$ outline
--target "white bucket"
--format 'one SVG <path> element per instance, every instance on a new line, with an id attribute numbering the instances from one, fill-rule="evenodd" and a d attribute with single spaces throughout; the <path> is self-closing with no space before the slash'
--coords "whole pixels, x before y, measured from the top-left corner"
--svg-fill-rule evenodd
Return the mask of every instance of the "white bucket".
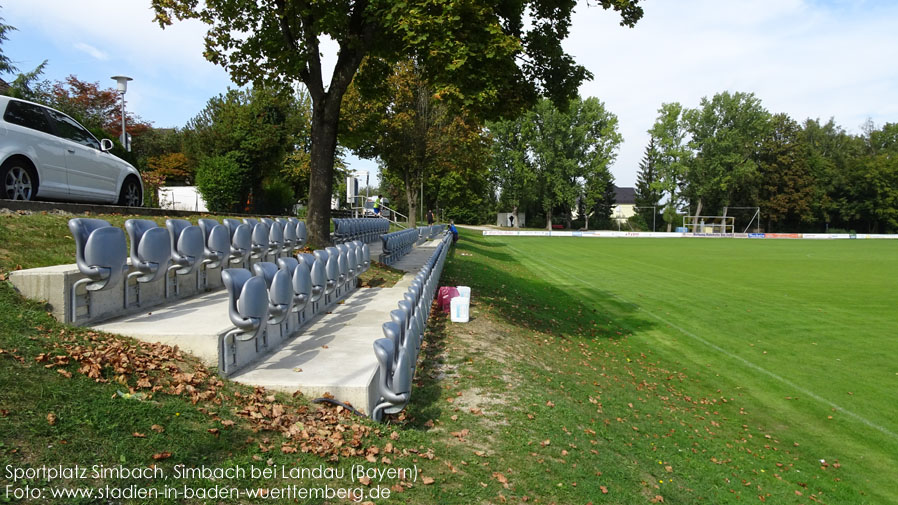
<path id="1" fill-rule="evenodd" d="M 456 287 L 459 293 L 459 296 L 467 298 L 471 298 L 471 288 L 467 286 L 458 286 Z"/>
<path id="2" fill-rule="evenodd" d="M 458 322 L 465 323 L 469 321 L 469 317 L 470 297 L 459 296 L 451 299 L 450 306 L 450 320 L 453 322 Z"/>

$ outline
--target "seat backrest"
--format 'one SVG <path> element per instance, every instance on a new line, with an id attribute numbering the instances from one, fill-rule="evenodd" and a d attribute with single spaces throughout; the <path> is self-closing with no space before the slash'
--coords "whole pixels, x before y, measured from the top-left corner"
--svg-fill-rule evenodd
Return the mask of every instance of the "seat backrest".
<path id="1" fill-rule="evenodd" d="M 380 338 L 375 341 L 373 345 L 376 358 L 379 364 L 380 374 L 380 381 L 381 388 L 388 390 L 380 392 L 383 394 L 392 389 L 392 378 L 396 353 L 394 342 L 391 338 Z"/>
<path id="2" fill-rule="evenodd" d="M 306 225 L 304 221 L 298 221 L 296 224 L 296 244 L 298 248 L 304 246 L 307 240 L 307 232 Z"/>
<path id="3" fill-rule="evenodd" d="M 269 219 L 270 223 L 265 221 L 265 224 L 269 225 L 269 240 L 270 244 L 279 246 L 283 245 L 284 241 L 284 229 L 282 224 L 278 222 Z"/>
<path id="4" fill-rule="evenodd" d="M 205 249 L 205 241 L 202 232 L 199 227 L 192 225 L 189 221 L 178 219 L 166 219 L 166 225 L 171 239 L 172 249 L 172 259 L 185 265 L 192 265 L 203 258 Z"/>
<path id="5" fill-rule="evenodd" d="M 344 278 L 350 274 L 350 271 L 348 257 L 348 247 L 346 243 L 341 243 L 336 246 L 338 253 L 338 267 L 340 275 L 344 277 Z"/>
<path id="6" fill-rule="evenodd" d="M 284 270 L 288 273 L 288 275 L 292 276 L 296 268 L 299 264 L 298 258 L 290 257 L 286 257 L 282 258 L 279 258 L 275 261 L 279 269 Z"/>
<path id="7" fill-rule="evenodd" d="M 251 235 L 252 231 L 250 226 L 245 224 L 241 224 L 235 228 L 231 238 L 230 257 L 232 263 L 240 263 L 244 262 L 251 251 L 252 243 Z"/>
<path id="8" fill-rule="evenodd" d="M 339 263 L 339 250 L 335 247 L 327 247 L 326 250 L 328 257 L 325 263 L 325 268 L 328 281 L 333 281 L 335 282 L 339 281 L 340 274 Z"/>
<path id="9" fill-rule="evenodd" d="M 83 218 L 73 218 L 68 221 L 68 227 L 74 239 L 76 248 L 76 261 L 80 269 L 82 270 L 91 268 L 84 262 L 84 248 L 90 235 L 94 230 L 105 227 L 112 227 L 107 221 L 99 219 Z"/>
<path id="10" fill-rule="evenodd" d="M 270 230 L 267 224 L 263 223 L 257 223 L 253 226 L 252 233 L 252 245 L 253 253 L 257 255 L 264 256 L 267 252 L 269 245 L 269 240 Z"/>
<path id="11" fill-rule="evenodd" d="M 215 268 L 219 266 L 228 256 L 230 252 L 230 242 L 227 228 L 222 225 L 214 225 L 211 229 L 207 237 L 206 246 L 206 259 L 211 260 L 210 267 Z"/>
<path id="12" fill-rule="evenodd" d="M 125 227 L 131 240 L 131 266 L 149 276 L 139 278 L 138 282 L 149 282 L 157 280 L 163 276 L 171 260 L 171 241 L 167 230 L 156 225 L 155 221 L 131 219 L 125 222 Z"/>
<path id="13" fill-rule="evenodd" d="M 244 224 L 240 221 L 235 219 L 226 218 L 222 220 L 222 224 L 228 229 L 229 233 L 229 238 L 232 239 L 234 234 L 238 227 Z"/>
<path id="14" fill-rule="evenodd" d="M 275 263 L 267 262 L 260 262 L 252 265 L 254 275 L 261 277 L 265 280 L 266 287 L 270 288 L 274 275 L 279 269 Z"/>
<path id="15" fill-rule="evenodd" d="M 123 276 L 126 263 L 127 249 L 124 231 L 103 220 L 86 218 L 73 218 L 67 223 L 74 238 L 76 247 L 76 262 L 80 272 L 95 282 L 106 281 L 102 286 L 94 285 L 93 290 L 110 288 L 118 284 Z"/>
<path id="16" fill-rule="evenodd" d="M 399 339 L 398 346 L 401 347 L 406 346 L 408 322 L 408 315 L 403 309 L 395 309 L 390 312 L 390 316 L 393 323 L 396 323 L 399 329 Z"/>
<path id="17" fill-rule="evenodd" d="M 292 246 L 296 240 L 296 225 L 288 219 L 282 218 L 278 218 L 277 220 L 283 230 L 284 243 L 288 246 Z"/>
<path id="18" fill-rule="evenodd" d="M 219 225 L 218 221 L 211 219 L 206 218 L 202 218 L 197 220 L 197 225 L 203 232 L 204 240 L 208 243 L 209 238 L 211 231 L 215 226 Z"/>
<path id="19" fill-rule="evenodd" d="M 148 230 L 155 229 L 165 230 L 159 227 L 155 221 L 143 219 L 129 219 L 125 221 L 124 226 L 130 241 L 130 258 L 133 266 L 142 262 L 139 253 L 140 245 L 143 241 L 144 236 Z M 171 244 L 169 239 L 168 241 L 168 255 L 170 255 L 170 250 Z M 168 239 L 167 233 L 164 235 Z"/>
<path id="20" fill-rule="evenodd" d="M 259 222 L 257 219 L 253 218 L 244 218 L 242 223 L 250 225 L 251 227 L 255 227 Z"/>
<path id="21" fill-rule="evenodd" d="M 251 330 L 259 328 L 262 322 L 267 319 L 268 311 L 268 291 L 262 278 L 253 276 L 247 269 L 238 268 L 236 269 L 225 269 L 222 273 L 222 281 L 228 291 L 229 297 L 229 315 L 231 322 L 239 328 L 245 330 Z"/>

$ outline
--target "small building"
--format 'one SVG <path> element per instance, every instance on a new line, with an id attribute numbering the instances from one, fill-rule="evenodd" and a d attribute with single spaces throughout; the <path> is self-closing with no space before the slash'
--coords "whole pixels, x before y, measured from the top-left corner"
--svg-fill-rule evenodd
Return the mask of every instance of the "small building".
<path id="1" fill-rule="evenodd" d="M 622 228 L 628 226 L 628 219 L 636 214 L 636 203 L 635 201 L 636 195 L 634 187 L 619 187 L 615 186 L 614 190 L 615 198 L 615 202 L 612 210 L 611 217 L 615 224 Z"/>
<path id="2" fill-rule="evenodd" d="M 503 227 L 515 227 L 520 228 L 526 225 L 525 217 L 525 213 L 521 212 L 518 213 L 513 225 L 509 218 L 514 215 L 509 212 L 507 213 L 497 213 L 497 219 L 496 226 Z"/>

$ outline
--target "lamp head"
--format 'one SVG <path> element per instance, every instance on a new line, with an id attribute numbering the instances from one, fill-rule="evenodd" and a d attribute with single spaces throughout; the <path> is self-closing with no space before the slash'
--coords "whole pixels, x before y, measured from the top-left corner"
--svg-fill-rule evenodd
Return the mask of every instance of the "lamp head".
<path id="1" fill-rule="evenodd" d="M 125 93 L 127 90 L 127 82 L 133 80 L 132 78 L 125 76 L 114 76 L 110 77 L 117 82 L 117 88 L 120 93 Z"/>

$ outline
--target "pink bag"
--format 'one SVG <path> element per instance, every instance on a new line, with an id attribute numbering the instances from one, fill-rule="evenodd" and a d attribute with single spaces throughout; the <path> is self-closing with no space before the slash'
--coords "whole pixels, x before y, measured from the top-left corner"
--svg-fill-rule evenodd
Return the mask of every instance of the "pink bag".
<path id="1" fill-rule="evenodd" d="M 453 286 L 444 286 L 439 288 L 438 297 L 439 302 L 439 307 L 443 312 L 448 314 L 450 310 L 451 299 L 455 297 L 459 296 L 459 292 L 457 288 Z"/>

